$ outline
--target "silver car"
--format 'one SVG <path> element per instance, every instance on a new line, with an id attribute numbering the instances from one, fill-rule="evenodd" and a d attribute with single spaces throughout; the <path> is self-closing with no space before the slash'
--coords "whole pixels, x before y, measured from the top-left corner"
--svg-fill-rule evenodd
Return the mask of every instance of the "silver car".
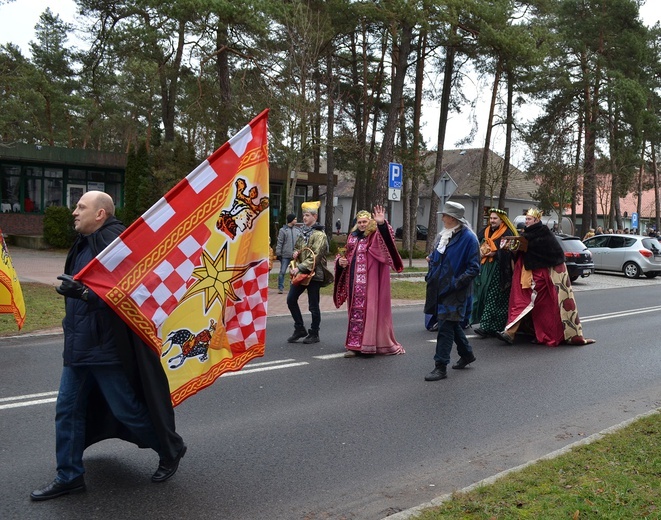
<path id="1" fill-rule="evenodd" d="M 649 278 L 654 278 L 661 273 L 661 243 L 655 238 L 635 235 L 621 234 L 601 234 L 584 240 L 584 244 L 589 248 L 592 253 L 595 270 L 623 272 L 627 278 L 637 278 L 642 274 Z"/>

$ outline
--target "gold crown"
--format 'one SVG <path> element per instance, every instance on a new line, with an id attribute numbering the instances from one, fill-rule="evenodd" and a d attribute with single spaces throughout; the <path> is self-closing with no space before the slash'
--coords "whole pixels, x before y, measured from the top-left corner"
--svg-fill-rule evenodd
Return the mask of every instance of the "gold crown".
<path id="1" fill-rule="evenodd" d="M 313 213 L 317 213 L 318 209 L 321 205 L 321 201 L 309 201 L 301 204 L 302 211 L 304 212 Z"/>
<path id="2" fill-rule="evenodd" d="M 533 207 L 533 208 L 528 209 L 527 213 L 526 214 L 527 216 L 531 216 L 537 219 L 541 220 L 543 213 L 538 209 Z"/>
<path id="3" fill-rule="evenodd" d="M 371 213 L 365 210 L 360 210 L 356 215 L 356 219 L 362 218 L 366 218 L 371 219 Z"/>

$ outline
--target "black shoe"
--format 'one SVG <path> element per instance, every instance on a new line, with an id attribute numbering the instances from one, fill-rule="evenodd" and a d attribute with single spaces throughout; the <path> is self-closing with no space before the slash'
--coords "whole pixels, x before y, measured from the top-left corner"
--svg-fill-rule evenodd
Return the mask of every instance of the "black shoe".
<path id="1" fill-rule="evenodd" d="M 485 338 L 491 335 L 490 333 L 480 328 L 476 328 L 475 330 L 474 328 L 474 332 L 481 337 Z"/>
<path id="2" fill-rule="evenodd" d="M 43 501 L 55 498 L 72 493 L 82 492 L 86 490 L 86 486 L 84 481 L 84 477 L 82 475 L 68 483 L 62 483 L 55 479 L 48 485 L 43 488 L 33 491 L 30 496 L 32 501 Z"/>
<path id="3" fill-rule="evenodd" d="M 514 341 L 514 339 L 510 334 L 505 331 L 501 331 L 503 332 L 497 332 L 497 337 L 509 344 L 512 345 Z"/>
<path id="4" fill-rule="evenodd" d="M 287 340 L 288 343 L 294 343 L 298 341 L 299 339 L 307 337 L 308 333 L 304 330 L 295 330 L 294 332 Z"/>
<path id="5" fill-rule="evenodd" d="M 161 461 L 156 471 L 151 478 L 152 482 L 160 483 L 165 481 L 172 477 L 177 471 L 180 461 L 184 456 L 187 450 L 187 446 L 184 444 L 181 450 L 174 460 L 167 462 Z"/>
<path id="6" fill-rule="evenodd" d="M 453 365 L 452 364 L 452 369 L 463 369 L 467 367 L 468 365 L 476 360 L 475 356 L 471 353 L 470 357 L 461 357 L 458 362 Z"/>
<path id="7" fill-rule="evenodd" d="M 303 343 L 306 344 L 310 344 L 317 343 L 320 341 L 318 331 L 315 331 L 309 330 L 307 336 L 303 339 Z"/>
<path id="8" fill-rule="evenodd" d="M 437 364 L 434 370 L 425 376 L 425 381 L 436 381 L 447 378 L 446 365 Z"/>

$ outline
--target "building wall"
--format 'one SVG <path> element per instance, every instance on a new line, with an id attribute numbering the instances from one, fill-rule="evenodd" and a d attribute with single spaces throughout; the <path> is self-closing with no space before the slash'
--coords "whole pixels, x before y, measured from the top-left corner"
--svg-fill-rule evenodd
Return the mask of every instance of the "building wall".
<path id="1" fill-rule="evenodd" d="M 0 228 L 4 235 L 28 235 L 37 236 L 43 234 L 43 215 L 39 214 L 11 213 L 0 213 Z"/>

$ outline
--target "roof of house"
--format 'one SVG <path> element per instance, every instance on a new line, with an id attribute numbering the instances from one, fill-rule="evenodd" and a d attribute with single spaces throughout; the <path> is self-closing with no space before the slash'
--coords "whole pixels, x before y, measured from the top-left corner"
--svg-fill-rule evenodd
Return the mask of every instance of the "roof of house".
<path id="1" fill-rule="evenodd" d="M 472 148 L 470 149 L 460 149 L 444 150 L 442 171 L 447 172 L 457 185 L 456 193 L 467 194 L 474 196 L 479 195 L 479 183 L 482 159 L 482 148 Z M 533 201 L 532 194 L 537 190 L 537 185 L 534 181 L 526 179 L 524 173 L 514 166 L 510 165 L 509 180 L 507 194 L 507 198 L 529 201 Z M 486 196 L 498 197 L 501 183 L 502 168 L 504 159 L 489 149 L 488 166 L 488 182 Z M 421 183 L 419 193 L 421 198 L 430 198 L 432 193 L 436 156 L 436 151 L 427 153 L 425 159 L 427 174 L 425 182 Z M 334 190 L 334 195 L 340 197 L 352 197 L 354 182 L 352 174 L 345 172 L 338 172 L 338 183 Z M 325 194 L 325 190 L 321 190 L 321 195 Z"/>
<path id="2" fill-rule="evenodd" d="M 597 196 L 597 211 L 598 215 L 608 215 L 611 208 L 610 175 L 600 175 L 604 181 L 603 185 L 607 187 L 601 189 Z M 648 190 L 643 191 L 641 195 L 641 205 L 640 218 L 655 218 L 656 213 L 655 204 L 655 191 L 653 188 Z M 629 193 L 625 196 L 620 198 L 619 202 L 620 206 L 620 210 L 623 215 L 626 212 L 628 216 L 637 211 L 638 197 L 637 193 Z M 583 199 L 576 203 L 576 210 L 577 214 L 583 214 Z"/>

